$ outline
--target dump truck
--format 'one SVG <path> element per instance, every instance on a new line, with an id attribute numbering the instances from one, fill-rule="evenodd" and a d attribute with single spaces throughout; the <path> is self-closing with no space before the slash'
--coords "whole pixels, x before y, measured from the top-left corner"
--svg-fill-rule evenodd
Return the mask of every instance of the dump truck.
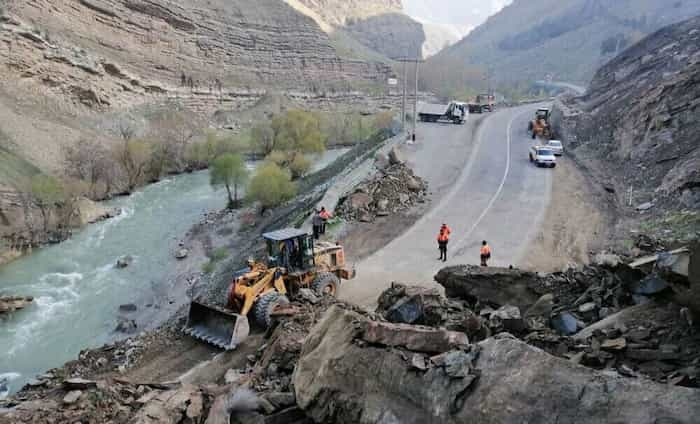
<path id="1" fill-rule="evenodd" d="M 226 308 L 197 301 L 191 302 L 187 322 L 184 329 L 184 333 L 226 350 L 233 350 L 248 337 L 250 330 L 249 317 L 263 329 L 271 325 L 275 309 L 289 303 L 288 295 L 294 295 L 302 288 L 309 288 L 320 296 L 337 296 L 341 281 L 354 278 L 355 271 L 347 270 L 343 246 L 328 242 L 314 242 L 313 237 L 303 231 L 296 229 L 284 229 L 264 234 L 267 253 L 267 262 L 249 260 L 246 268 L 235 273 L 228 290 Z"/>
<path id="2" fill-rule="evenodd" d="M 478 113 L 493 112 L 495 109 L 495 96 L 490 94 L 478 94 L 473 102 L 469 103 L 469 113 Z"/>
<path id="3" fill-rule="evenodd" d="M 532 139 L 536 139 L 537 137 L 548 140 L 551 138 L 552 134 L 550 123 L 550 117 L 551 113 L 550 109 L 546 108 L 538 108 L 536 112 L 533 120 L 528 123 L 528 132 L 532 134 Z"/>
<path id="4" fill-rule="evenodd" d="M 465 124 L 468 114 L 468 108 L 466 103 L 453 101 L 448 104 L 422 104 L 418 114 L 418 116 L 421 122 L 432 122 L 447 121 L 456 124 Z"/>

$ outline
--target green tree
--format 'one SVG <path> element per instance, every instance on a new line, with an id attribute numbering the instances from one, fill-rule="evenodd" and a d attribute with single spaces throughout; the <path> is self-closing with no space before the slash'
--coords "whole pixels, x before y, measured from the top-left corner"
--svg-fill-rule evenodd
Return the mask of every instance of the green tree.
<path id="1" fill-rule="evenodd" d="M 325 140 L 322 134 L 319 117 L 315 114 L 298 110 L 290 110 L 284 114 L 274 118 L 272 122 L 272 127 L 275 133 L 274 144 L 274 150 L 285 152 L 288 156 L 285 165 L 293 163 L 297 155 L 321 153 L 325 150 Z"/>
<path id="2" fill-rule="evenodd" d="M 258 201 L 263 205 L 263 210 L 277 206 L 293 198 L 296 194 L 296 185 L 292 182 L 290 173 L 272 162 L 264 162 L 258 169 L 251 181 L 248 190 L 248 197 L 254 201 Z"/>
<path id="3" fill-rule="evenodd" d="M 232 209 L 239 206 L 238 191 L 245 184 L 248 179 L 249 174 L 244 162 L 240 155 L 236 154 L 227 153 L 215 159 L 211 166 L 210 175 L 210 181 L 212 186 L 219 186 L 223 185 L 226 188 L 228 196 L 228 208 Z"/>
<path id="4" fill-rule="evenodd" d="M 311 168 L 311 162 L 303 155 L 300 154 L 295 156 L 293 160 L 289 165 L 289 169 L 291 173 L 293 179 L 301 178 L 307 174 Z"/>

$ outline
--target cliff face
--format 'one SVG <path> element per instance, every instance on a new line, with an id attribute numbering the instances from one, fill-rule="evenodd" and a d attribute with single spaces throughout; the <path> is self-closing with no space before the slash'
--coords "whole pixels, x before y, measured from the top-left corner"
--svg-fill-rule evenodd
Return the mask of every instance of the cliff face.
<path id="1" fill-rule="evenodd" d="M 393 59 L 404 57 L 423 57 L 423 47 L 426 41 L 426 37 L 423 26 L 409 17 L 399 13 L 390 13 L 364 19 L 351 20 L 349 24 L 345 26 L 345 31 L 362 44 L 387 57 Z"/>
<path id="2" fill-rule="evenodd" d="M 632 189 L 633 207 L 645 202 L 671 207 L 700 208 L 700 119 L 700 17 L 664 28 L 628 49 L 597 71 L 585 96 L 559 101 L 554 115 L 555 127 L 577 159 L 614 187 L 621 203 L 626 204 L 629 200 L 628 189 Z"/>
<path id="3" fill-rule="evenodd" d="M 199 89 L 271 87 L 296 90 L 351 87 L 356 82 L 384 81 L 386 69 L 383 65 L 343 60 L 338 57 L 328 38 L 313 21 L 277 0 L 40 0 L 9 0 L 2 23 L 0 59 L 13 77 L 19 78 L 23 84 L 35 84 L 52 93 L 59 94 L 92 107 L 138 104 L 142 97 L 176 92 L 185 85 Z"/>

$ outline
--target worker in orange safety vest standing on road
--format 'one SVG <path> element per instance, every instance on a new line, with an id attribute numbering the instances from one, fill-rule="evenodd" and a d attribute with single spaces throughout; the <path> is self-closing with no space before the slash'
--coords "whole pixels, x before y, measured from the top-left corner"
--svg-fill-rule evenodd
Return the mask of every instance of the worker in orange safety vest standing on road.
<path id="1" fill-rule="evenodd" d="M 488 265 L 488 261 L 491 257 L 491 249 L 486 240 L 482 241 L 482 246 L 480 250 L 481 266 L 483 267 L 487 267 Z"/>
<path id="2" fill-rule="evenodd" d="M 451 232 L 450 228 L 445 224 L 443 224 L 440 229 L 437 239 L 440 253 L 440 258 L 437 260 L 442 260 L 443 262 L 447 262 L 447 250 L 449 239 Z"/>

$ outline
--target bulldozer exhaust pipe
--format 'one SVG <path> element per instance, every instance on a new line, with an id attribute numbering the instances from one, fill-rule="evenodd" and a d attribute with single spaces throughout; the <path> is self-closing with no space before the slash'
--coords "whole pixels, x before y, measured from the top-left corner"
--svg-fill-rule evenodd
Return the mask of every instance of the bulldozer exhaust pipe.
<path id="1" fill-rule="evenodd" d="M 186 334 L 228 351 L 234 349 L 244 341 L 248 336 L 250 331 L 249 324 L 247 317 L 242 315 L 236 314 L 219 307 L 196 302 L 191 302 L 186 326 L 183 330 Z"/>

